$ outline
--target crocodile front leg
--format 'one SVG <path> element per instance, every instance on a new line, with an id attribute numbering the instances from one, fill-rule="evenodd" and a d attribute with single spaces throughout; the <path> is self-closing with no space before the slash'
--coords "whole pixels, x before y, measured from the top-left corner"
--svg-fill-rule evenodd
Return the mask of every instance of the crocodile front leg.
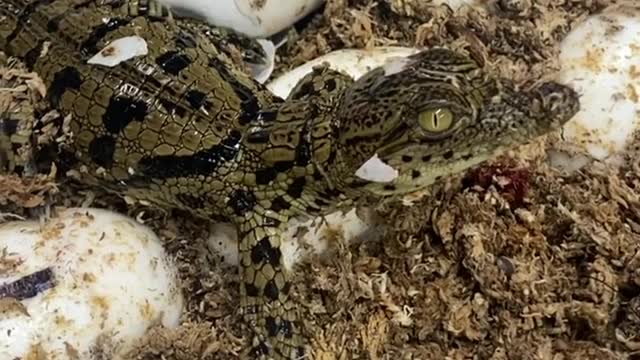
<path id="1" fill-rule="evenodd" d="M 250 351 L 252 358 L 281 359 L 296 359 L 304 357 L 303 338 L 300 332 L 296 307 L 289 294 L 291 286 L 290 272 L 284 267 L 281 249 L 282 238 L 288 217 L 270 211 L 264 213 L 250 212 L 245 215 L 239 225 L 240 240 L 239 244 L 241 284 L 241 309 L 244 319 L 253 329 L 255 334 Z"/>

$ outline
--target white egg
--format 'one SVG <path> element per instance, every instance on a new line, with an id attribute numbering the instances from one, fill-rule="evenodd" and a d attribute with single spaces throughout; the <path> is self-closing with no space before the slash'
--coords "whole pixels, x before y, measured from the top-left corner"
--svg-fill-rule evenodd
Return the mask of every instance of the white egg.
<path id="1" fill-rule="evenodd" d="M 624 149 L 637 125 L 640 112 L 640 5 L 627 5 L 610 8 L 600 14 L 592 16 L 574 28 L 562 42 L 560 56 L 561 70 L 558 76 L 558 81 L 573 87 L 580 94 L 581 110 L 563 129 L 564 138 L 579 152 L 600 160 L 606 159 Z M 551 159 L 556 165 L 567 168 L 580 167 L 573 161 L 580 160 L 580 156 L 572 156 L 556 151 Z M 587 162 L 582 159 L 582 165 Z"/>
<path id="2" fill-rule="evenodd" d="M 290 27 L 296 22 L 321 6 L 324 0 L 159 0 L 164 4 L 171 8 L 176 14 L 202 18 L 211 24 L 216 26 L 230 28 L 251 37 L 260 38 L 266 38 Z"/>
<path id="3" fill-rule="evenodd" d="M 0 269 L 0 294 L 4 292 L 5 298 L 0 298 L 0 353 L 0 359 L 34 358 L 34 352 L 40 350 L 48 360 L 73 360 L 75 355 L 85 360 L 98 359 L 93 355 L 97 351 L 107 358 L 117 359 L 119 354 L 137 341 L 152 324 L 160 323 L 167 327 L 178 327 L 183 305 L 183 298 L 177 283 L 176 268 L 165 252 L 159 239 L 149 228 L 128 217 L 105 210 L 73 208 L 62 211 L 42 225 L 35 221 L 16 221 L 0 225 L 0 252 L 3 265 Z M 7 295 L 19 300 L 10 300 Z"/>
<path id="4" fill-rule="evenodd" d="M 281 97 L 285 98 L 300 79 L 312 71 L 312 68 L 326 62 L 330 68 L 347 74 L 354 78 L 358 78 L 374 68 L 390 63 L 396 63 L 398 58 L 407 56 L 420 51 L 416 48 L 400 47 L 377 47 L 370 49 L 346 49 L 334 51 L 314 59 L 282 75 L 268 83 L 267 86 L 272 92 Z"/>

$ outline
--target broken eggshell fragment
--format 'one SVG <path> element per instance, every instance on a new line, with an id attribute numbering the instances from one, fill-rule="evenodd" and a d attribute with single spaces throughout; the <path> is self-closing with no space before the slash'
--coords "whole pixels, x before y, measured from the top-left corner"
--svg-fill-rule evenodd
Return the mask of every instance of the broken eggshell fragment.
<path id="1" fill-rule="evenodd" d="M 0 272 L 0 359 L 35 359 L 34 350 L 49 360 L 96 359 L 97 353 L 108 359 L 118 359 L 120 354 L 136 343 L 149 327 L 159 323 L 167 327 L 177 327 L 183 307 L 183 300 L 176 276 L 177 271 L 172 260 L 165 253 L 159 238 L 147 227 L 140 224 L 133 219 L 107 210 L 74 208 L 61 211 L 41 225 L 38 221 L 14 221 L 0 225 L 0 250 L 4 251 L 3 262 L 12 266 L 4 266 Z"/>
<path id="2" fill-rule="evenodd" d="M 385 163 L 376 154 L 368 160 L 356 171 L 355 175 L 364 180 L 384 183 L 392 181 L 398 177 L 398 171 L 392 167 Z"/>
<path id="3" fill-rule="evenodd" d="M 148 49 L 146 41 L 142 38 L 138 36 L 129 36 L 125 37 L 119 38 L 110 43 L 86 62 L 89 64 L 93 64 L 102 65 L 110 67 L 114 67 L 122 62 L 133 58 L 137 56 L 142 56 L 147 55 Z"/>

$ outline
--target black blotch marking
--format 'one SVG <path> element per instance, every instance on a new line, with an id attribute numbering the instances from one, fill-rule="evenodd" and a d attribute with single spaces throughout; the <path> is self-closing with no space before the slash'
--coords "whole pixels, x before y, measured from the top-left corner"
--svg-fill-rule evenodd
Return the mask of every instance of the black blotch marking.
<path id="1" fill-rule="evenodd" d="M 68 13 L 64 12 L 58 15 L 57 15 L 49 20 L 46 27 L 48 32 L 51 33 L 57 32 L 59 29 L 59 24 L 62 19 L 64 19 L 67 14 Z"/>
<path id="2" fill-rule="evenodd" d="M 234 159 L 240 150 L 240 143 L 242 136 L 240 132 L 234 129 L 230 133 L 220 144 L 213 146 L 209 149 L 201 151 L 189 156 L 180 156 L 174 155 L 146 157 L 139 161 L 141 175 L 159 179 L 164 179 L 174 177 L 185 177 L 201 175 L 209 175 L 213 174 L 224 164 Z"/>
<path id="3" fill-rule="evenodd" d="M 425 162 L 430 162 L 432 158 L 432 156 L 430 155 L 424 155 L 426 156 L 422 156 L 422 161 Z"/>
<path id="4" fill-rule="evenodd" d="M 254 264 L 260 264 L 266 262 L 270 264 L 275 267 L 279 266 L 281 256 L 281 252 L 279 248 L 274 248 L 271 244 L 268 237 L 264 237 L 252 248 L 251 253 L 251 259 Z"/>
<path id="5" fill-rule="evenodd" d="M 312 155 L 311 144 L 307 140 L 308 128 L 306 127 L 300 135 L 300 141 L 298 145 L 295 150 L 295 161 L 296 165 L 300 166 L 304 166 L 308 165 L 311 160 Z"/>
<path id="6" fill-rule="evenodd" d="M 264 289 L 264 295 L 269 299 L 273 301 L 277 301 L 279 297 L 279 290 L 276 284 L 274 279 L 270 279 L 267 283 Z"/>
<path id="7" fill-rule="evenodd" d="M 252 90 L 248 87 L 239 82 L 235 75 L 233 75 L 225 64 L 219 58 L 210 58 L 208 65 L 217 71 L 220 75 L 232 88 L 240 100 L 242 110 L 239 115 L 239 121 L 241 125 L 246 125 L 257 118 L 260 110 L 260 105 L 258 100 L 254 95 Z"/>
<path id="8" fill-rule="evenodd" d="M 300 198 L 304 189 L 304 187 L 306 184 L 306 179 L 303 177 L 297 177 L 288 188 L 287 190 L 287 194 L 293 198 L 296 199 Z"/>
<path id="9" fill-rule="evenodd" d="M 206 98 L 206 94 L 205 93 L 198 90 L 190 90 L 186 93 L 185 97 L 193 109 L 197 109 L 196 110 L 201 108 L 205 102 Z"/>
<path id="10" fill-rule="evenodd" d="M 193 34 L 187 31 L 183 30 L 176 35 L 175 40 L 176 47 L 182 49 L 190 48 L 194 48 L 198 45 Z"/>
<path id="11" fill-rule="evenodd" d="M 290 97 L 293 99 L 300 99 L 304 97 L 312 94 L 315 92 L 315 88 L 313 86 L 312 82 L 307 81 Z"/>
<path id="12" fill-rule="evenodd" d="M 254 284 L 250 283 L 246 283 L 244 284 L 246 291 L 247 295 L 251 297 L 258 297 L 259 295 L 259 290 Z"/>
<path id="13" fill-rule="evenodd" d="M 281 222 L 279 220 L 272 217 L 265 217 L 263 221 L 264 221 L 264 225 L 268 227 L 277 227 L 279 226 Z"/>
<path id="14" fill-rule="evenodd" d="M 22 10 L 17 16 L 16 23 L 16 27 L 6 38 L 5 44 L 11 43 L 24 28 L 24 26 L 30 24 L 29 17 L 36 11 L 38 7 L 43 6 L 50 4 L 56 0 L 41 0 L 39 1 L 33 1 L 26 5 Z M 11 7 L 8 8 L 11 9 Z"/>
<path id="15" fill-rule="evenodd" d="M 287 171 L 293 167 L 293 161 L 277 161 L 273 166 L 273 167 L 261 169 L 256 171 L 256 183 L 259 185 L 268 185 L 271 181 L 275 180 L 279 173 Z"/>
<path id="16" fill-rule="evenodd" d="M 281 319 L 280 324 L 280 332 L 287 338 L 291 338 L 293 335 L 293 326 L 291 322 L 285 319 Z"/>
<path id="17" fill-rule="evenodd" d="M 117 134 L 125 128 L 130 123 L 135 120 L 138 121 L 143 121 L 148 111 L 148 106 L 144 101 L 138 100 L 125 96 L 116 96 L 111 98 L 103 116 L 103 123 L 107 131 L 113 134 Z"/>
<path id="18" fill-rule="evenodd" d="M 170 100 L 169 101 L 170 97 L 160 97 L 160 99 L 159 100 L 163 107 L 167 112 L 168 114 L 175 115 L 179 117 L 185 117 L 187 110 L 182 107 L 178 105 L 178 103 Z"/>
<path id="19" fill-rule="evenodd" d="M 259 344 L 251 349 L 251 356 L 254 358 L 259 358 L 260 356 L 264 356 L 269 354 L 269 348 L 264 342 L 260 342 Z"/>
<path id="20" fill-rule="evenodd" d="M 333 164 L 336 157 L 337 149 L 335 146 L 330 152 L 329 156 L 327 160 L 328 165 L 329 164 Z"/>
<path id="21" fill-rule="evenodd" d="M 450 150 L 448 151 L 443 154 L 443 158 L 446 159 L 451 159 L 453 157 L 454 153 L 454 152 Z"/>
<path id="22" fill-rule="evenodd" d="M 186 54 L 181 54 L 176 51 L 170 51 L 161 55 L 156 59 L 156 63 L 166 72 L 173 75 L 178 75 L 182 70 L 190 65 L 192 61 Z"/>
<path id="23" fill-rule="evenodd" d="M 281 288 L 281 293 L 285 295 L 288 295 L 291 288 L 291 284 L 290 282 L 286 282 L 282 289 Z"/>
<path id="24" fill-rule="evenodd" d="M 415 179 L 421 176 L 421 175 L 420 171 L 416 170 L 412 170 L 411 173 L 412 179 Z"/>
<path id="25" fill-rule="evenodd" d="M 111 32 L 119 28 L 128 24 L 129 20 L 121 18 L 110 18 L 107 22 L 94 27 L 87 39 L 81 44 L 80 49 L 84 56 L 92 56 L 98 52 L 97 44 L 101 41 Z"/>
<path id="26" fill-rule="evenodd" d="M 402 161 L 405 162 L 410 162 L 414 159 L 411 156 L 407 155 L 403 155 L 402 157 Z"/>
<path id="27" fill-rule="evenodd" d="M 229 206 L 233 209 L 235 214 L 239 216 L 244 216 L 247 212 L 251 211 L 256 204 L 256 200 L 255 196 L 252 192 L 240 189 L 241 190 L 234 190 L 231 194 L 227 204 Z"/>
<path id="28" fill-rule="evenodd" d="M 11 136 L 9 135 L 13 135 L 17 132 L 18 126 L 20 122 L 18 119 L 4 118 L 0 117 L 0 134 Z"/>
<path id="29" fill-rule="evenodd" d="M 280 327 L 279 327 L 275 318 L 271 316 L 267 316 L 265 319 L 265 325 L 269 336 L 271 337 L 275 337 L 279 333 Z"/>
<path id="30" fill-rule="evenodd" d="M 46 164 L 47 172 L 50 171 L 50 164 L 54 162 L 57 164 L 58 169 L 61 173 L 65 173 L 70 170 L 76 167 L 79 162 L 79 160 L 72 151 L 64 149 L 60 149 L 59 153 L 53 153 L 58 155 L 56 156 L 52 155 L 51 157 L 38 157 L 36 160 L 39 169 L 44 166 L 40 164 Z"/>
<path id="31" fill-rule="evenodd" d="M 273 164 L 276 171 L 281 172 L 285 172 L 289 170 L 294 166 L 294 162 L 292 161 L 279 161 Z"/>
<path id="32" fill-rule="evenodd" d="M 274 317 L 268 316 L 265 319 L 265 325 L 268 333 L 270 337 L 274 337 L 278 335 L 278 333 L 282 333 L 286 338 L 291 338 L 293 335 L 293 327 L 291 322 L 285 319 L 281 319 L 277 320 Z"/>
<path id="33" fill-rule="evenodd" d="M 276 111 L 259 111 L 257 117 L 256 116 L 256 121 L 261 122 L 272 122 L 277 119 L 278 112 Z"/>
<path id="34" fill-rule="evenodd" d="M 44 42 L 45 41 L 39 41 L 36 46 L 31 49 L 26 53 L 24 57 L 25 65 L 29 71 L 32 71 L 35 65 L 35 64 L 39 58 L 43 48 Z"/>
<path id="35" fill-rule="evenodd" d="M 296 349 L 297 355 L 296 353 L 297 358 L 299 358 L 301 359 L 306 357 L 305 354 L 306 351 L 305 351 L 304 347 L 297 347 Z"/>
<path id="36" fill-rule="evenodd" d="M 247 135 L 247 141 L 254 144 L 267 143 L 269 140 L 270 136 L 270 132 L 267 130 L 259 130 L 257 131 L 251 132 L 251 133 Z"/>
<path id="37" fill-rule="evenodd" d="M 5 298 L 13 298 L 18 300 L 22 300 L 34 297 L 43 292 L 55 286 L 53 270 L 50 268 L 45 268 L 45 269 L 34 272 L 10 283 L 0 284 L 0 299 Z"/>
<path id="38" fill-rule="evenodd" d="M 256 174 L 256 183 L 259 185 L 268 185 L 271 181 L 275 180 L 278 174 L 278 171 L 274 168 L 264 168 L 266 169 L 261 169 L 256 171 L 255 176 Z"/>
<path id="39" fill-rule="evenodd" d="M 337 85 L 335 79 L 328 79 L 325 83 L 325 89 L 329 91 L 332 91 L 336 89 Z"/>
<path id="40" fill-rule="evenodd" d="M 435 177 L 435 181 L 439 181 L 443 178 L 441 177 L 443 176 L 439 175 Z"/>
<path id="41" fill-rule="evenodd" d="M 391 191 L 395 191 L 396 189 L 397 188 L 393 185 L 387 184 L 388 185 L 384 185 L 384 190 Z"/>
<path id="42" fill-rule="evenodd" d="M 82 83 L 81 74 L 73 67 L 66 67 L 55 74 L 51 85 L 48 90 L 48 95 L 51 106 L 56 108 L 60 105 L 60 101 L 62 96 L 66 90 L 71 89 L 78 90 Z"/>
<path id="43" fill-rule="evenodd" d="M 97 164 L 103 167 L 108 168 L 113 164 L 113 156 L 115 149 L 116 143 L 113 137 L 106 135 L 93 139 L 89 146 L 89 153 L 93 161 Z"/>
<path id="44" fill-rule="evenodd" d="M 469 153 L 470 154 L 465 154 L 461 156 L 461 159 L 464 161 L 466 161 L 472 158 L 473 156 L 473 154 Z"/>
<path id="45" fill-rule="evenodd" d="M 271 205 L 271 210 L 277 212 L 290 209 L 291 205 L 290 203 L 285 200 L 282 196 L 279 196 L 272 200 Z"/>

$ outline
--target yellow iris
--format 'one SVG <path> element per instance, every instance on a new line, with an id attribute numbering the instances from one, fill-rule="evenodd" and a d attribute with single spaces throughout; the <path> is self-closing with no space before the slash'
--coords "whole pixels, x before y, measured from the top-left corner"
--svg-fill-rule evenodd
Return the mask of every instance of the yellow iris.
<path id="1" fill-rule="evenodd" d="M 445 108 L 436 108 L 427 110 L 419 114 L 419 122 L 421 127 L 425 130 L 429 132 L 435 133 L 439 133 L 450 129 L 454 121 L 454 117 L 451 111 Z"/>

